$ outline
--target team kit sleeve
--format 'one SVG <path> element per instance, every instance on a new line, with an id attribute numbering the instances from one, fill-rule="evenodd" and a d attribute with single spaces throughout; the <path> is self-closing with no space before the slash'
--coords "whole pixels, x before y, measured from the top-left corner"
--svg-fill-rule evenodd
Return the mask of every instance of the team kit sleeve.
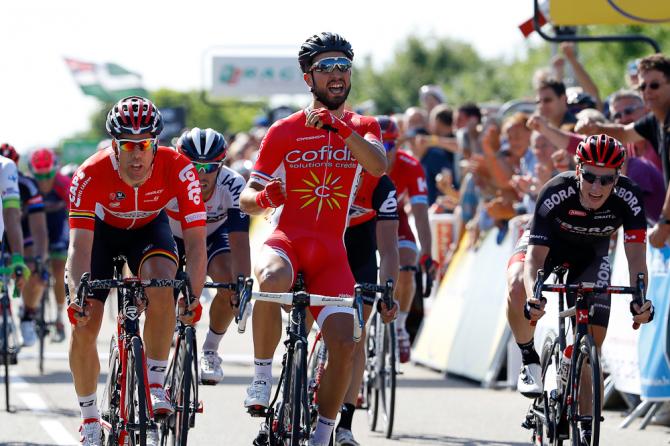
<path id="1" fill-rule="evenodd" d="M 380 179 L 373 193 L 372 200 L 372 206 L 376 213 L 377 220 L 399 220 L 398 212 L 397 192 L 393 183 L 387 175 L 383 175 Z"/>
<path id="2" fill-rule="evenodd" d="M 551 234 L 551 223 L 552 211 L 555 207 L 551 207 L 547 204 L 552 202 L 548 199 L 551 195 L 553 188 L 549 187 L 547 183 L 539 193 L 534 213 L 531 221 L 528 244 L 533 245 L 550 246 Z"/>
<path id="3" fill-rule="evenodd" d="M 258 157 L 251 172 L 249 182 L 255 182 L 265 186 L 273 177 L 273 175 L 282 163 L 286 145 L 283 143 L 284 139 L 281 127 L 283 121 L 279 121 L 271 126 L 267 133 L 261 142 Z"/>
<path id="4" fill-rule="evenodd" d="M 200 226 L 205 226 L 207 217 L 204 203 L 201 194 L 201 190 L 198 176 L 192 163 L 183 155 L 175 152 L 174 156 L 170 159 L 173 169 L 171 177 L 168 181 L 168 184 L 173 187 L 172 196 L 176 196 L 182 230 Z"/>
<path id="5" fill-rule="evenodd" d="M 3 164 L 0 174 L 0 195 L 2 198 L 2 208 L 20 208 L 21 204 L 19 187 L 18 182 L 18 171 L 16 165 L 11 161 Z"/>
<path id="6" fill-rule="evenodd" d="M 92 171 L 94 170 L 93 166 L 89 166 L 83 165 L 75 173 L 72 178 L 69 191 L 69 224 L 71 229 L 83 229 L 94 230 L 95 222 L 95 209 L 96 203 L 95 190 L 98 188 L 94 181 L 94 177 L 105 177 L 101 174 L 95 175 Z"/>
<path id="7" fill-rule="evenodd" d="M 408 176 L 408 191 L 409 199 L 411 204 L 428 204 L 427 186 L 425 173 L 420 163 L 416 162 L 409 166 L 412 169 L 407 172 Z"/>

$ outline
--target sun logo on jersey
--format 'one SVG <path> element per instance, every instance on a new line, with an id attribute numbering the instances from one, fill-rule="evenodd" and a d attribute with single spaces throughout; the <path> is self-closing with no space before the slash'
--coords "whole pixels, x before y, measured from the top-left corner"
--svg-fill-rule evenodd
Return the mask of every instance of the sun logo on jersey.
<path id="1" fill-rule="evenodd" d="M 332 172 L 321 181 L 313 171 L 310 171 L 311 179 L 307 179 L 303 178 L 302 181 L 310 188 L 292 189 L 291 192 L 298 192 L 304 194 L 300 196 L 300 200 L 306 200 L 302 205 L 300 209 L 302 209 L 313 204 L 317 203 L 317 217 L 320 213 L 324 203 L 332 210 L 336 208 L 341 210 L 341 206 L 337 198 L 349 198 L 344 194 L 337 191 L 344 187 L 338 183 L 342 177 L 333 178 Z"/>

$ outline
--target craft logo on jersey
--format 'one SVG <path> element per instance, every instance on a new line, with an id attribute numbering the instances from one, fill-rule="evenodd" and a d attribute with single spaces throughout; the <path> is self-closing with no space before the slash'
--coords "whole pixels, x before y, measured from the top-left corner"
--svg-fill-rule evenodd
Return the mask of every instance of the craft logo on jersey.
<path id="1" fill-rule="evenodd" d="M 317 214 L 320 213 L 324 203 L 332 210 L 336 209 L 341 209 L 342 205 L 339 203 L 338 198 L 342 198 L 346 200 L 348 196 L 338 191 L 343 189 L 343 185 L 338 184 L 342 177 L 333 178 L 333 174 L 330 173 L 325 177 L 321 181 L 313 171 L 309 171 L 310 177 L 302 179 L 302 182 L 308 186 L 307 188 L 293 189 L 290 192 L 297 192 L 302 194 L 299 198 L 304 201 L 300 209 L 313 205 L 317 205 Z"/>
<path id="2" fill-rule="evenodd" d="M 109 194 L 109 199 L 111 200 L 115 200 L 120 201 L 126 198 L 126 194 L 121 191 L 117 191 L 117 192 Z"/>

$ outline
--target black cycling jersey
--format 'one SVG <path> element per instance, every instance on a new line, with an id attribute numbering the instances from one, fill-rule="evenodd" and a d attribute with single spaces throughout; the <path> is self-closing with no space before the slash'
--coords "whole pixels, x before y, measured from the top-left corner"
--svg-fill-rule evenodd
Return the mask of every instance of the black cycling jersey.
<path id="1" fill-rule="evenodd" d="M 608 239 L 622 224 L 625 232 L 625 242 L 646 242 L 646 222 L 642 194 L 637 186 L 627 176 L 620 176 L 614 189 L 601 208 L 594 211 L 588 210 L 581 205 L 579 198 L 579 186 L 576 172 L 565 172 L 553 178 L 544 186 L 539 195 L 535 212 L 531 223 L 529 244 L 547 246 L 597 244 Z"/>

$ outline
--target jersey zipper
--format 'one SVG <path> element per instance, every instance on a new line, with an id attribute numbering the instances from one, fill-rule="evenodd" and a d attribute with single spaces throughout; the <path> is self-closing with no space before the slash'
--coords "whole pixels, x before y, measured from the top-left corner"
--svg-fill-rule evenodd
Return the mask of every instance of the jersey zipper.
<path id="1" fill-rule="evenodd" d="M 137 217 L 139 211 L 138 206 L 138 191 L 139 187 L 135 186 L 134 188 L 133 186 L 134 192 L 134 202 L 135 206 L 134 213 L 134 217 L 132 222 L 127 229 L 131 229 L 134 225 L 136 223 Z"/>

